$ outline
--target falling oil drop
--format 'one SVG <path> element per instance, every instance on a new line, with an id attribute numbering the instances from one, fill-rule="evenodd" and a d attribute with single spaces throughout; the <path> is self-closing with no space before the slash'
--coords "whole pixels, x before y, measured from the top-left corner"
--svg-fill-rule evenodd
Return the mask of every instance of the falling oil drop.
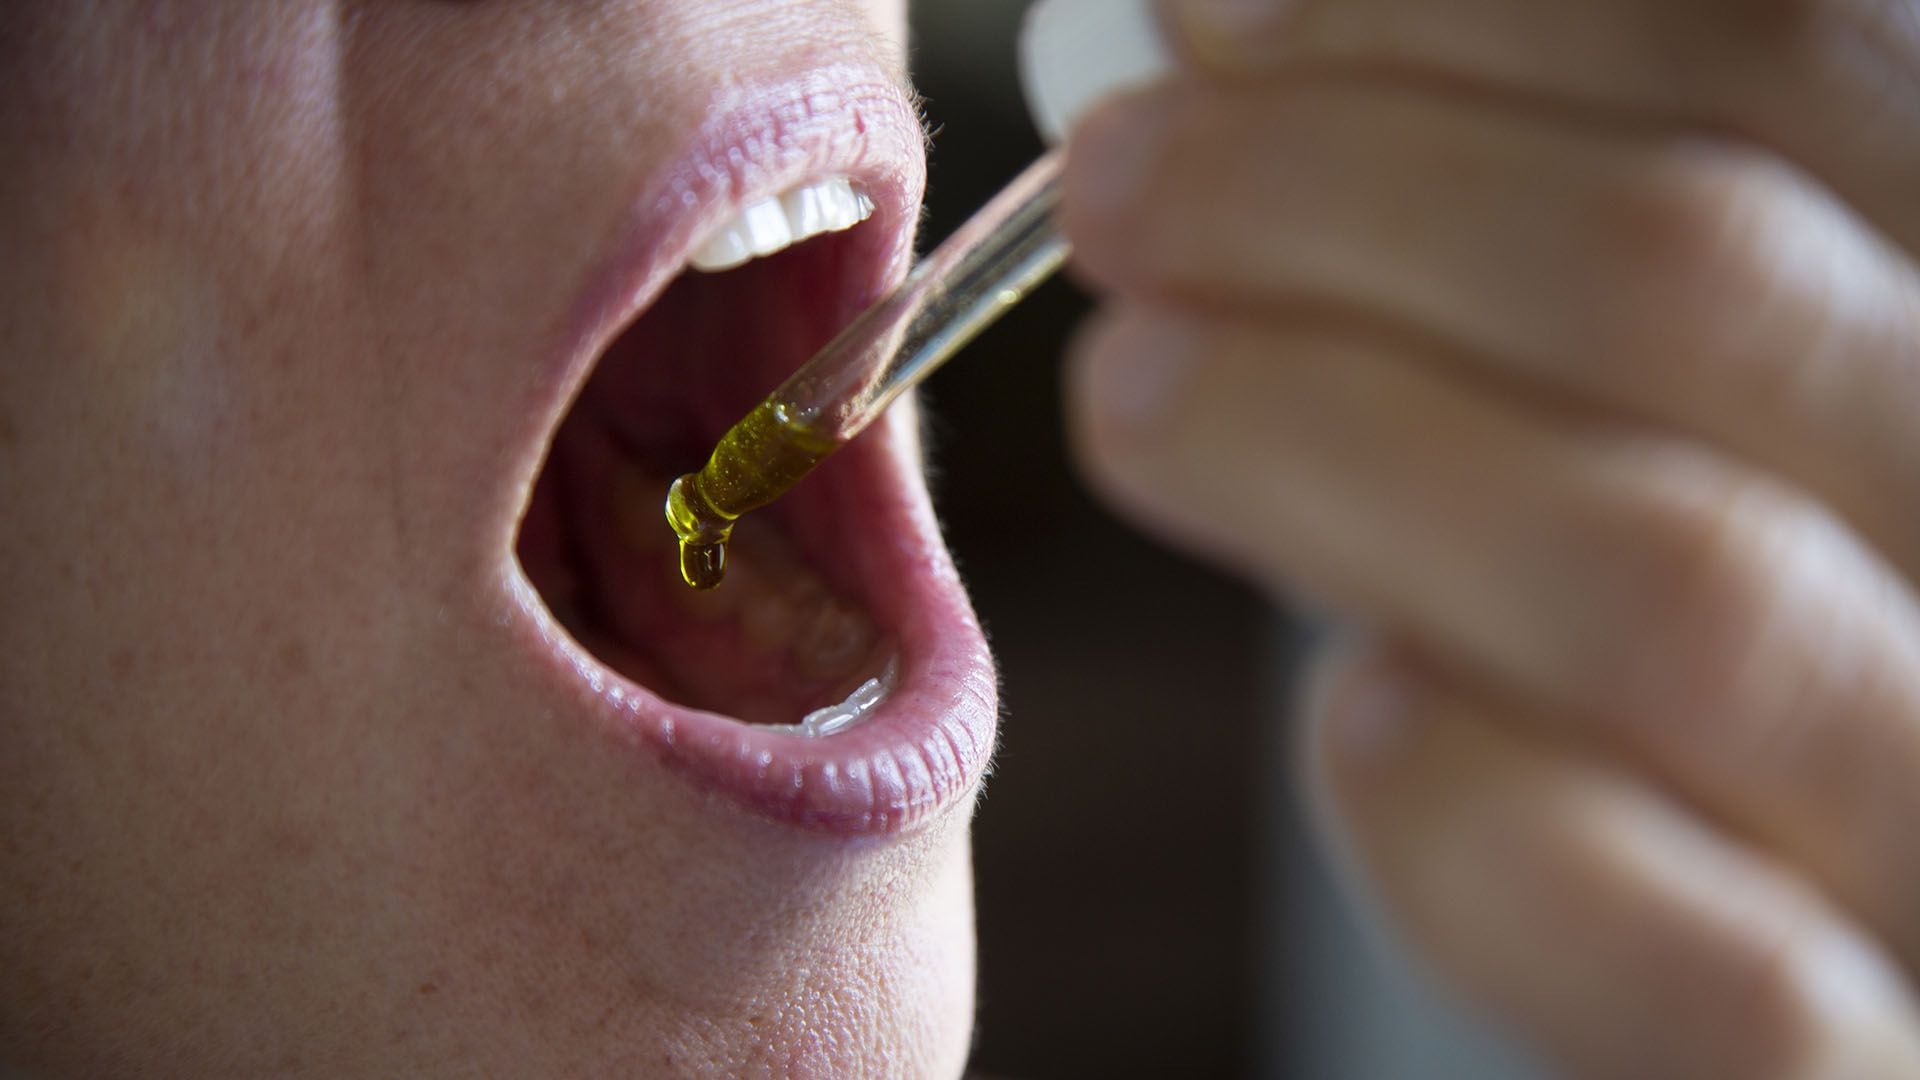
<path id="1" fill-rule="evenodd" d="M 724 578 L 727 546 L 725 542 L 711 543 L 694 543 L 682 541 L 680 545 L 680 573 L 685 583 L 694 589 L 707 590 L 717 587 Z"/>

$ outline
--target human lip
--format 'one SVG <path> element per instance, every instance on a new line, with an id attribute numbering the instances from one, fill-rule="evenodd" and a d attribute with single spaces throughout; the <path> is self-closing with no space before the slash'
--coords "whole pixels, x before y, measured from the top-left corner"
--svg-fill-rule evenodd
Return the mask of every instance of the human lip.
<path id="1" fill-rule="evenodd" d="M 817 739 L 674 703 L 584 648 L 561 626 L 518 562 L 512 566 L 510 620 L 522 653 L 532 657 L 551 691 L 613 738 L 696 785 L 772 819 L 837 835 L 890 834 L 910 830 L 967 801 L 984 771 L 995 734 L 995 685 L 985 642 L 944 548 L 918 472 L 910 423 L 896 416 L 841 453 L 790 497 L 816 556 L 824 546 L 841 556 L 831 575 L 854 594 L 889 645 L 896 672 L 889 695 L 848 729 Z M 897 281 L 907 264 L 923 175 L 922 135 L 910 102 L 899 82 L 875 70 L 839 64 L 732 93 L 675 158 L 645 180 L 635 213 L 591 279 L 526 437 L 521 492 L 599 358 L 651 311 L 697 250 L 742 209 L 828 179 L 845 177 L 871 205 L 871 219 L 834 239 L 831 253 L 759 273 L 782 295 L 758 297 L 769 304 L 797 304 L 786 293 L 804 294 L 815 309 L 793 339 L 819 337 L 739 377 L 764 392 L 831 333 Z"/>
<path id="2" fill-rule="evenodd" d="M 916 114 L 897 79 L 870 67 L 845 64 L 808 69 L 789 79 L 734 90 L 733 100 L 714 112 L 671 163 L 647 178 L 624 236 L 618 238 L 595 287 L 589 290 L 575 321 L 583 338 L 604 341 L 607 331 L 630 320 L 689 259 L 698 243 L 748 206 L 803 186 L 805 182 L 838 175 L 853 179 L 872 204 L 872 228 L 860 230 L 885 256 L 864 252 L 873 270 L 867 302 L 906 267 L 924 174 L 923 138 Z"/>

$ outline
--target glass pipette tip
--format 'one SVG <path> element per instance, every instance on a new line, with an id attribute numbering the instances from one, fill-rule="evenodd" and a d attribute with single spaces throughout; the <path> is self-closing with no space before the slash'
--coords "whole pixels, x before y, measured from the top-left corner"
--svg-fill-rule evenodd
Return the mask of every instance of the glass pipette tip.
<path id="1" fill-rule="evenodd" d="M 736 520 L 781 496 L 825 458 L 857 436 L 905 392 L 921 382 L 1061 267 L 1071 250 L 1055 223 L 1061 167 L 1059 150 L 1040 157 L 920 263 L 895 290 L 866 311 L 722 437 L 705 466 L 674 481 L 666 502 L 666 517 L 680 541 L 680 570 L 685 583 L 697 589 L 714 588 L 724 578 L 726 547 Z"/>

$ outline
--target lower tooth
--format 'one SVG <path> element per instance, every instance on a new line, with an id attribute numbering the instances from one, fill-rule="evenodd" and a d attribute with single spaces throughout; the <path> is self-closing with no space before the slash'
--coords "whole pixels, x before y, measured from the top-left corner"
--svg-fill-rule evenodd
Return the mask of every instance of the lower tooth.
<path id="1" fill-rule="evenodd" d="M 860 719 L 861 711 L 845 706 L 837 706 L 831 708 L 819 710 L 808 715 L 799 726 L 801 734 L 816 737 L 822 737 L 836 733 Z"/>
<path id="2" fill-rule="evenodd" d="M 897 680 L 898 659 L 890 659 L 880 675 L 861 684 L 843 702 L 808 713 L 798 724 L 786 726 L 794 733 L 806 737 L 823 737 L 843 731 L 864 719 L 886 699 Z"/>
<path id="3" fill-rule="evenodd" d="M 890 687 L 877 679 L 866 682 L 849 696 L 849 703 L 862 712 L 879 704 L 885 697 Z"/>

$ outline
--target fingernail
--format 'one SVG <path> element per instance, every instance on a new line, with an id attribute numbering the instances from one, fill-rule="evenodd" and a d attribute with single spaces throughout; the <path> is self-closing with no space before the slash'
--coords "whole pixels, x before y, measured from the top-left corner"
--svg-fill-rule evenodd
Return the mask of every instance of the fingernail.
<path id="1" fill-rule="evenodd" d="M 1167 109 L 1157 95 L 1112 101 L 1095 108 L 1074 132 L 1069 148 L 1064 195 L 1071 208 L 1106 224 L 1140 204 L 1162 140 L 1159 135 Z"/>
<path id="2" fill-rule="evenodd" d="M 1197 335 L 1181 321 L 1164 317 L 1132 319 L 1118 327 L 1110 328 L 1095 346 L 1098 357 L 1092 368 L 1088 390 L 1091 408 L 1099 421 L 1113 429 L 1136 432 L 1156 427 L 1180 395 L 1191 369 Z"/>
<path id="3" fill-rule="evenodd" d="M 1057 143 L 1091 107 L 1117 94 L 1156 81 L 1174 69 L 1176 63 L 1163 36 L 1156 0 L 1039 0 L 1028 9 L 1019 49 L 1022 80 L 1036 121 L 1047 141 Z"/>

